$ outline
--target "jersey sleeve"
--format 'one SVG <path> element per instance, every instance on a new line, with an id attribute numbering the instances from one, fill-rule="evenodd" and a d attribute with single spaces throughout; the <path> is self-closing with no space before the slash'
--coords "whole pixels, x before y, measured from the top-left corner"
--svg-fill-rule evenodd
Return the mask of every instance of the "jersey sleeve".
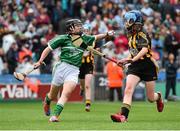
<path id="1" fill-rule="evenodd" d="M 93 46 L 93 44 L 95 40 L 95 36 L 88 35 L 84 35 L 82 38 L 84 43 L 88 45 L 89 46 Z"/>
<path id="2" fill-rule="evenodd" d="M 138 48 L 148 47 L 146 48 L 148 48 L 150 43 L 149 38 L 148 40 L 147 34 L 143 33 L 145 32 L 141 32 L 137 35 L 139 35 L 139 39 Z"/>
<path id="3" fill-rule="evenodd" d="M 59 47 L 63 44 L 64 40 L 61 36 L 56 36 L 55 38 L 51 39 L 48 43 L 48 47 L 52 50 L 53 50 Z"/>

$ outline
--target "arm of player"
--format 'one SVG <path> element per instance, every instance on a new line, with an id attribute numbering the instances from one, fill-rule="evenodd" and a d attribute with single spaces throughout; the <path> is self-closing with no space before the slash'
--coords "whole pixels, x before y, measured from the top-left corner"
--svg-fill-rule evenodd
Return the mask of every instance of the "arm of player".
<path id="1" fill-rule="evenodd" d="M 48 47 L 46 47 L 43 51 L 39 60 L 39 61 L 34 64 L 34 68 L 36 69 L 37 68 L 41 65 L 42 65 L 44 60 L 51 51 L 52 50 Z"/>
<path id="2" fill-rule="evenodd" d="M 123 59 L 117 61 L 117 65 L 124 67 L 123 66 L 129 63 L 132 63 L 132 58 L 130 53 L 127 58 L 123 58 Z"/>
<path id="3" fill-rule="evenodd" d="M 128 56 L 126 59 L 131 60 L 132 58 L 130 52 Z"/>
<path id="4" fill-rule="evenodd" d="M 147 47 L 143 47 L 141 50 L 132 60 L 134 62 L 138 60 L 144 56 L 148 51 L 148 48 Z"/>
<path id="5" fill-rule="evenodd" d="M 112 36 L 116 33 L 112 30 L 110 31 L 106 32 L 108 33 L 95 35 L 95 39 L 96 41 L 101 40 L 109 36 Z"/>

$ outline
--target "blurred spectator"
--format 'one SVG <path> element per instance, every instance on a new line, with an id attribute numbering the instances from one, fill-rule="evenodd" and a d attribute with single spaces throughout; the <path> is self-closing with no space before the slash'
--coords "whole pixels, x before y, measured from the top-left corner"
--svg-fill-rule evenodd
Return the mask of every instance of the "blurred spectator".
<path id="1" fill-rule="evenodd" d="M 12 18 L 9 22 L 9 30 L 12 31 L 16 32 L 20 32 L 19 27 L 17 25 L 15 20 L 13 19 Z"/>
<path id="2" fill-rule="evenodd" d="M 39 34 L 41 36 L 45 35 L 48 30 L 48 24 L 50 24 L 50 18 L 47 13 L 47 9 L 42 7 L 39 9 L 40 14 L 38 15 L 34 21 L 35 25 L 37 28 L 37 34 Z"/>
<path id="3" fill-rule="evenodd" d="M 12 33 L 14 32 L 9 32 L 9 33 L 3 36 L 2 39 L 2 47 L 5 54 L 6 54 L 9 49 L 13 43 L 17 42 L 16 41 Z"/>
<path id="4" fill-rule="evenodd" d="M 110 57 L 113 57 L 115 52 L 115 46 L 113 41 L 111 40 L 109 41 L 105 44 L 107 46 L 103 46 L 102 51 L 104 54 Z"/>
<path id="5" fill-rule="evenodd" d="M 4 52 L 2 48 L 0 48 L 0 75 L 3 74 L 8 73 L 7 63 L 6 60 Z"/>
<path id="6" fill-rule="evenodd" d="M 36 35 L 31 39 L 32 41 L 31 40 L 32 44 L 32 50 L 36 58 L 37 52 L 41 46 L 40 41 L 40 39 L 41 37 L 37 35 Z M 37 59 L 38 58 L 34 59 L 37 60 Z"/>
<path id="7" fill-rule="evenodd" d="M 154 23 L 153 30 L 154 32 L 158 32 L 160 29 L 161 24 L 161 20 L 159 18 L 155 18 L 157 19 L 154 19 Z"/>
<path id="8" fill-rule="evenodd" d="M 98 7 L 95 5 L 93 5 L 91 10 L 92 11 L 88 12 L 90 16 L 90 21 L 94 20 L 96 18 L 96 14 L 97 16 L 99 12 L 98 11 Z"/>
<path id="9" fill-rule="evenodd" d="M 147 20 L 148 21 L 145 21 L 144 25 L 145 31 L 146 29 L 148 33 L 151 38 L 152 38 L 152 34 L 153 32 L 154 26 L 151 21 Z"/>
<path id="10" fill-rule="evenodd" d="M 51 18 L 53 26 L 55 31 L 58 32 L 59 28 L 59 23 L 60 21 L 63 17 L 63 13 L 62 6 L 60 1 L 57 1 L 56 5 L 55 6 L 52 11 L 52 15 L 50 16 L 53 18 Z"/>
<path id="11" fill-rule="evenodd" d="M 177 0 L 177 2 L 174 6 L 173 4 L 173 8 L 175 13 L 175 17 L 179 17 L 180 15 L 180 6 L 179 8 L 180 4 L 179 6 L 179 1 Z M 173 20 L 174 20 L 174 19 L 173 18 Z"/>
<path id="12" fill-rule="evenodd" d="M 164 1 L 161 5 L 160 10 L 162 17 L 163 20 L 165 20 L 166 16 L 166 14 L 170 14 L 171 18 L 174 19 L 175 13 L 175 9 L 174 11 L 173 5 L 171 5 L 169 1 L 171 0 L 164 0 Z"/>
<path id="13" fill-rule="evenodd" d="M 1 16 L 0 17 L 0 24 L 1 30 L 3 28 L 7 28 L 8 26 L 8 24 L 6 20 Z"/>
<path id="14" fill-rule="evenodd" d="M 53 26 L 51 25 L 48 26 L 48 31 L 46 35 L 45 34 L 45 39 L 48 41 L 52 39 L 56 34 L 53 30 Z"/>
<path id="15" fill-rule="evenodd" d="M 174 24 L 174 23 L 170 15 L 171 14 L 166 14 L 166 17 L 163 23 L 163 25 L 164 23 L 166 27 L 170 28 L 170 25 Z"/>
<path id="16" fill-rule="evenodd" d="M 179 35 L 177 35 L 177 30 L 176 26 L 171 26 L 170 29 L 170 31 L 169 31 L 167 36 L 166 37 L 164 42 L 165 50 L 169 53 L 173 53 L 175 57 L 175 60 L 178 54 L 178 49 L 180 48 L 180 44 L 178 40 L 179 39 Z"/>
<path id="17" fill-rule="evenodd" d="M 30 49 L 30 45 L 27 43 L 26 43 L 23 45 L 22 46 L 19 52 L 19 61 L 21 64 L 24 60 L 24 57 L 27 56 L 33 57 L 32 56 L 32 51 Z"/>
<path id="18" fill-rule="evenodd" d="M 29 8 L 27 12 L 27 15 L 25 17 L 28 23 L 29 22 L 30 22 L 35 18 L 34 11 L 32 8 Z"/>
<path id="19" fill-rule="evenodd" d="M 50 52 L 44 61 L 46 65 L 47 66 L 41 66 L 40 68 L 40 72 L 43 74 L 47 74 L 52 72 L 52 62 L 53 56 L 52 52 Z M 45 38 L 41 38 L 40 43 L 41 45 L 39 49 L 38 56 L 39 56 L 38 59 L 40 58 L 40 55 L 47 46 L 47 40 Z"/>
<path id="20" fill-rule="evenodd" d="M 171 88 L 172 90 L 172 94 L 175 95 L 176 95 L 176 84 L 177 72 L 178 66 L 176 62 L 175 63 L 175 59 L 174 56 L 171 52 L 168 57 L 168 60 L 165 67 L 166 67 L 166 86 L 165 99 L 167 102 L 170 91 Z"/>
<path id="21" fill-rule="evenodd" d="M 161 60 L 163 56 L 163 42 L 160 38 L 159 32 L 155 32 L 154 34 L 153 32 L 153 37 L 151 43 L 152 41 L 152 48 L 153 50 L 158 52 L 159 56 L 160 61 Z"/>
<path id="22" fill-rule="evenodd" d="M 16 43 L 12 43 L 12 45 L 11 45 L 9 50 L 8 51 L 6 55 L 7 56 L 7 60 L 8 66 L 9 74 L 13 74 L 17 66 L 18 62 L 18 47 Z"/>
<path id="23" fill-rule="evenodd" d="M 95 29 L 99 32 L 97 33 L 103 33 L 108 31 L 107 25 L 105 23 L 102 19 L 101 15 L 99 14 L 97 14 L 96 17 L 97 18 L 93 20 L 91 24 L 93 26 L 91 27 Z"/>
<path id="24" fill-rule="evenodd" d="M 98 0 L 87 0 L 86 9 L 87 12 L 93 11 L 91 10 L 92 8 L 92 6 L 96 5 L 98 5 Z M 97 7 L 98 6 L 96 6 L 96 7 Z"/>
<path id="25" fill-rule="evenodd" d="M 175 19 L 175 24 L 177 28 L 177 32 L 180 33 L 180 16 L 176 16 Z"/>
<path id="26" fill-rule="evenodd" d="M 39 16 L 36 17 L 36 21 L 38 26 L 41 26 L 46 25 L 50 23 L 50 19 L 47 13 L 47 9 L 42 7 L 41 9 L 40 7 L 40 12 Z"/>
<path id="27" fill-rule="evenodd" d="M 23 14 L 21 13 L 19 13 L 19 20 L 17 21 L 17 25 L 19 29 L 20 32 L 24 32 L 26 30 L 28 23 L 25 18 Z"/>
<path id="28" fill-rule="evenodd" d="M 4 62 L 2 57 L 3 55 L 3 51 L 1 47 L 0 50 L 0 75 L 4 73 L 2 73 L 4 69 Z"/>
<path id="29" fill-rule="evenodd" d="M 75 1 L 73 5 L 73 17 L 77 18 L 81 18 L 81 0 L 75 0 Z"/>
<path id="30" fill-rule="evenodd" d="M 30 2 L 29 1 L 25 3 L 25 6 L 23 10 L 23 13 L 25 17 L 28 16 L 28 13 L 33 13 L 33 10 L 30 5 Z"/>
<path id="31" fill-rule="evenodd" d="M 104 61 L 102 60 L 103 58 L 97 55 L 95 55 L 94 58 L 95 68 L 95 72 L 99 73 L 103 73 L 104 67 Z"/>
<path id="32" fill-rule="evenodd" d="M 33 25 L 33 24 L 30 23 L 27 28 L 27 31 L 24 33 L 25 37 L 29 38 L 33 38 L 36 34 L 36 32 L 37 34 L 36 29 Z"/>
<path id="33" fill-rule="evenodd" d="M 117 93 L 118 99 L 120 101 L 122 101 L 122 92 L 123 82 L 124 74 L 123 76 L 123 71 L 122 67 L 119 66 L 115 63 L 111 61 L 108 61 L 107 66 L 106 64 L 105 72 L 107 75 L 108 84 L 109 90 L 109 101 L 114 101 L 114 89 Z"/>
<path id="34" fill-rule="evenodd" d="M 80 11 L 81 15 L 81 19 L 84 21 L 86 21 L 87 16 L 86 7 L 86 1 L 82 1 L 84 2 L 81 2 L 81 10 Z"/>
<path id="35" fill-rule="evenodd" d="M 114 43 L 116 47 L 116 52 L 119 53 L 120 53 L 121 48 L 125 49 L 124 50 L 124 51 L 128 49 L 128 40 L 126 36 L 127 35 L 125 35 L 123 30 L 122 30 L 118 32 L 120 33 L 119 34 L 118 37 L 115 38 Z"/>
<path id="36" fill-rule="evenodd" d="M 114 18 L 115 22 L 116 20 L 118 24 L 120 29 L 123 29 L 124 27 L 124 23 L 122 17 L 123 17 L 122 13 L 122 9 L 118 8 L 120 9 L 117 9 L 115 14 L 116 14 Z"/>
<path id="37" fill-rule="evenodd" d="M 149 19 L 152 19 L 152 16 L 154 11 L 153 10 L 149 5 L 148 0 L 144 0 L 144 4 L 142 10 L 141 8 L 141 12 L 145 15 L 148 16 Z"/>

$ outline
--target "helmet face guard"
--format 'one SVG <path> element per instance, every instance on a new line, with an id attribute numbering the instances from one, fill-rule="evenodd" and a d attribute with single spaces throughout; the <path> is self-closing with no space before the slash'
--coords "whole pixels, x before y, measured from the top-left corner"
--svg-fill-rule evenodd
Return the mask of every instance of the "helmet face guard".
<path id="1" fill-rule="evenodd" d="M 132 10 L 134 11 L 130 11 L 126 13 L 125 12 L 124 19 L 125 27 L 129 34 L 130 33 L 134 33 L 138 32 L 142 29 L 143 23 L 143 19 L 142 15 L 140 11 Z"/>
<path id="2" fill-rule="evenodd" d="M 65 25 L 66 27 L 66 31 L 68 34 L 72 34 L 81 35 L 83 31 L 82 26 L 83 25 L 81 21 L 82 20 L 76 19 L 69 19 L 71 20 L 67 20 Z M 81 28 L 77 31 L 76 28 L 77 27 Z"/>

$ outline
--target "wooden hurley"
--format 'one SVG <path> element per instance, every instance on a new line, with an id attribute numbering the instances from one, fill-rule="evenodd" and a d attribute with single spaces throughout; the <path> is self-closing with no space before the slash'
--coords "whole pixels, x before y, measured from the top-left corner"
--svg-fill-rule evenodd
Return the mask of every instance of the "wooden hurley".
<path id="1" fill-rule="evenodd" d="M 95 49 L 91 46 L 87 46 L 87 48 L 86 49 L 92 52 L 97 55 L 98 55 L 104 58 L 117 64 L 117 60 L 114 59 L 107 56 L 101 52 Z M 83 46 L 83 41 L 81 37 L 79 35 L 75 35 L 71 37 L 72 39 L 73 45 L 75 45 L 77 47 L 83 47 L 82 44 Z"/>
<path id="2" fill-rule="evenodd" d="M 26 76 L 36 69 L 38 68 L 30 68 L 30 69 L 23 73 L 15 72 L 13 74 L 16 79 L 20 81 L 23 81 L 26 77 Z M 43 61 L 43 65 L 45 66 L 46 65 Z"/>

